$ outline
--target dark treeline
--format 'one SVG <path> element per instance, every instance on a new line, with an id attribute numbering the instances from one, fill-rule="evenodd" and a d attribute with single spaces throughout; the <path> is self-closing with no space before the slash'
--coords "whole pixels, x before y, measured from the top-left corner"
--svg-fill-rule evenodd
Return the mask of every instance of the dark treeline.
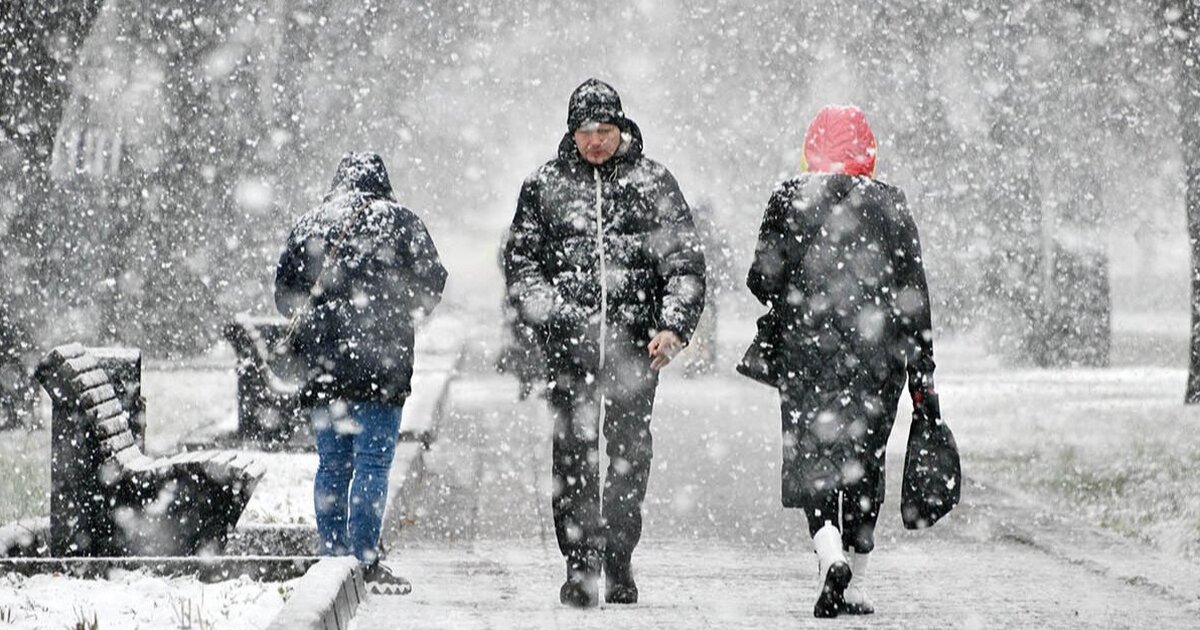
<path id="1" fill-rule="evenodd" d="M 269 310 L 269 276 L 290 219 L 316 202 L 341 152 L 370 146 L 384 154 L 404 201 L 424 211 L 432 225 L 492 246 L 511 211 L 520 178 L 551 153 L 564 126 L 566 95 L 592 73 L 615 83 L 647 133 L 647 151 L 676 170 L 690 199 L 709 201 L 735 261 L 748 261 L 758 217 L 774 183 L 799 168 L 799 141 L 809 118 L 824 102 L 854 102 L 865 109 L 880 137 L 880 177 L 906 188 L 924 235 L 939 329 L 986 329 L 992 348 L 1017 362 L 1050 365 L 1106 363 L 1115 267 L 1149 264 L 1177 252 L 1157 246 L 1166 230 L 1183 225 L 1177 42 L 1188 38 L 1181 9 L 1159 0 L 865 3 L 836 0 L 812 8 L 786 0 L 635 3 L 617 8 L 556 2 L 357 2 L 326 0 L 113 0 L 78 3 L 17 0 L 1 8 L 0 219 L 3 310 L 10 354 L 29 355 L 64 338 L 138 346 L 154 356 L 184 356 L 207 350 L 233 312 Z M 736 263 L 713 285 L 735 290 L 746 270 Z M 1145 287 L 1147 305 L 1187 308 Z"/>

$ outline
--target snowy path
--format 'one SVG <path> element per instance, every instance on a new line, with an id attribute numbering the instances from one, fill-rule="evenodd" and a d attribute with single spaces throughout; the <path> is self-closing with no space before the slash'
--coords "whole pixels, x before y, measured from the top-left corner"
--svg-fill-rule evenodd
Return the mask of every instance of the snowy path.
<path id="1" fill-rule="evenodd" d="M 416 588 L 405 598 L 372 597 L 358 612 L 356 630 L 407 628 L 720 628 L 805 627 L 894 628 L 1195 628 L 1200 614 L 1196 606 L 1096 570 L 1030 543 L 1019 531 L 1021 517 L 1010 508 L 1008 498 L 973 482 L 966 489 L 967 502 L 931 531 L 907 532 L 900 527 L 894 491 L 880 522 L 870 584 L 879 613 L 872 617 L 819 621 L 810 616 L 816 571 L 799 515 L 779 508 L 777 406 L 769 391 L 746 381 L 711 378 L 691 382 L 669 375 L 660 389 L 655 416 L 655 467 L 649 491 L 644 538 L 634 558 L 642 596 L 636 607 L 601 605 L 600 610 L 578 611 L 559 606 L 556 593 L 564 571 L 550 527 L 548 418 L 540 403 L 513 404 L 515 386 L 501 377 L 473 375 L 454 385 L 441 438 L 431 456 L 419 508 L 391 554 Z M 901 423 L 891 445 L 891 490 L 895 491 L 906 426 Z"/>

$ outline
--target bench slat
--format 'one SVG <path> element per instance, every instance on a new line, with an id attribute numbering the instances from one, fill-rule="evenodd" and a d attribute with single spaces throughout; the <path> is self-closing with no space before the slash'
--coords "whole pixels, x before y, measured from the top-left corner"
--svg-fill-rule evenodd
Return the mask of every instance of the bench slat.
<path id="1" fill-rule="evenodd" d="M 66 360 L 61 363 L 60 369 L 68 378 L 72 378 L 80 374 L 86 373 L 98 368 L 99 364 L 95 357 L 90 354 L 84 354 L 84 355 Z"/>
<path id="2" fill-rule="evenodd" d="M 261 460 L 255 459 L 256 460 L 245 468 L 244 473 L 245 477 L 256 482 L 266 474 L 268 469 L 265 463 Z"/>
<path id="3" fill-rule="evenodd" d="M 80 395 L 80 400 L 85 407 L 89 407 L 98 405 L 107 401 L 116 399 L 117 395 L 114 387 L 110 384 L 105 384 L 98 387 L 88 389 Z"/>
<path id="4" fill-rule="evenodd" d="M 228 468 L 232 476 L 241 479 L 247 478 L 247 469 L 257 461 L 251 454 L 245 453 L 237 453 L 235 458 L 228 463 Z"/>
<path id="5" fill-rule="evenodd" d="M 102 440 L 100 444 L 100 449 L 103 456 L 108 457 L 114 456 L 121 451 L 134 446 L 136 442 L 132 433 L 127 431 Z"/>
<path id="6" fill-rule="evenodd" d="M 86 352 L 82 344 L 76 343 L 62 345 L 52 349 L 47 358 L 48 362 L 59 364 L 71 359 L 83 356 Z"/>
<path id="7" fill-rule="evenodd" d="M 130 432 L 130 428 L 127 415 L 122 411 L 119 415 L 101 420 L 96 422 L 95 429 L 98 436 L 102 438 L 110 438 L 125 432 Z"/>
<path id="8" fill-rule="evenodd" d="M 120 401 L 116 399 L 112 399 L 98 405 L 87 408 L 85 412 L 88 418 L 94 422 L 111 418 L 116 417 L 124 413 L 124 409 Z"/>
<path id="9" fill-rule="evenodd" d="M 108 375 L 104 370 L 97 367 L 96 369 L 83 373 L 77 375 L 71 378 L 72 384 L 80 390 L 86 390 L 102 386 L 106 384 L 111 385 L 111 381 Z"/>

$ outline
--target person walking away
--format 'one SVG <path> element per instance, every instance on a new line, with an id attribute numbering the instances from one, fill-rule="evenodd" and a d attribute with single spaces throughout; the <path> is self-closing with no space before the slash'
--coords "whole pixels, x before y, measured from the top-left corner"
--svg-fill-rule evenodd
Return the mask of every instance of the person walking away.
<path id="1" fill-rule="evenodd" d="M 553 510 L 557 540 L 567 565 L 567 577 L 560 590 L 560 602 L 581 608 L 597 605 L 601 570 L 606 578 L 606 602 L 634 603 L 639 598 L 631 567 L 632 554 L 641 536 L 642 508 L 653 456 L 650 423 L 659 370 L 668 365 L 692 334 L 704 304 L 705 265 L 688 204 L 669 170 L 643 155 L 643 137 L 637 124 L 627 116 L 615 88 L 592 78 L 574 90 L 569 101 L 566 132 L 559 145 L 557 157 L 537 169 L 522 185 L 505 252 L 507 288 L 521 318 L 537 331 L 548 364 L 547 398 L 555 419 L 553 442 Z M 601 429 L 607 441 L 608 464 L 603 490 L 600 486 L 598 443 Z"/>
<path id="2" fill-rule="evenodd" d="M 778 375 L 783 433 L 782 498 L 783 507 L 803 509 L 818 559 L 820 588 L 813 611 L 817 617 L 872 613 L 874 608 L 864 589 L 869 555 L 874 548 L 874 528 L 884 496 L 885 451 L 906 377 L 914 405 L 936 406 L 930 306 L 917 228 L 900 189 L 873 179 L 877 143 L 862 111 L 855 107 L 826 106 L 815 116 L 804 138 L 802 174 L 778 185 L 766 208 L 747 285 L 758 300 L 770 308 L 776 320 L 772 372 Z"/>
<path id="3" fill-rule="evenodd" d="M 341 158 L 330 189 L 321 204 L 295 222 L 277 267 L 274 298 L 280 312 L 291 320 L 287 338 L 291 351 L 303 359 L 307 373 L 299 395 L 312 420 L 319 461 L 314 486 L 315 514 L 322 555 L 354 555 L 363 566 L 365 578 L 407 592 L 412 586 L 382 563 L 379 538 L 388 489 L 388 472 L 392 462 L 404 402 L 409 394 L 414 361 L 414 321 L 429 314 L 440 300 L 447 275 L 431 237 L 417 215 L 397 202 L 381 157 L 372 152 L 350 153 Z"/>

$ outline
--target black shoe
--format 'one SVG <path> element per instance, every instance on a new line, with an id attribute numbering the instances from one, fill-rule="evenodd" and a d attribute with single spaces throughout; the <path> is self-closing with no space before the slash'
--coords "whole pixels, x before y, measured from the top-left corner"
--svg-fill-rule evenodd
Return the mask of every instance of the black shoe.
<path id="1" fill-rule="evenodd" d="M 630 559 L 608 559 L 605 564 L 606 593 L 605 598 L 607 603 L 620 604 L 635 604 L 638 600 L 638 589 L 632 575 Z"/>
<path id="2" fill-rule="evenodd" d="M 364 581 L 370 584 L 371 592 L 384 595 L 406 595 L 412 592 L 412 585 L 409 580 L 392 572 L 391 568 L 379 562 L 364 567 Z"/>
<path id="3" fill-rule="evenodd" d="M 588 554 L 582 557 L 569 556 L 567 560 L 567 578 L 560 589 L 560 602 L 565 605 L 580 608 L 588 608 L 597 606 L 599 602 L 599 588 L 600 564 L 598 558 L 592 554 Z"/>
<path id="4" fill-rule="evenodd" d="M 852 575 L 851 568 L 847 562 L 836 562 L 829 566 L 826 572 L 823 585 L 817 601 L 814 607 L 814 616 L 818 618 L 828 618 L 837 617 L 840 612 L 845 612 L 844 592 L 850 582 Z"/>

